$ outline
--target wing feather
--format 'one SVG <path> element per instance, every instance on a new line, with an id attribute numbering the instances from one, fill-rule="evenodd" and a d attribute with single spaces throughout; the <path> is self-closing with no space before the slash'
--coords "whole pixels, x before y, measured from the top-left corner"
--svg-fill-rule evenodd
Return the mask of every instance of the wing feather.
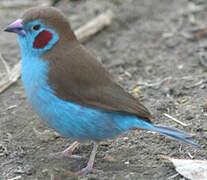
<path id="1" fill-rule="evenodd" d="M 98 60 L 95 56 L 91 54 L 88 50 L 78 43 L 76 45 L 75 41 L 74 43 L 67 46 L 66 45 L 67 49 L 62 45 L 55 46 L 51 51 L 45 54 L 43 58 L 48 60 L 50 64 L 50 70 L 48 75 L 48 79 L 49 83 L 54 90 L 56 94 L 56 96 L 62 99 L 79 104 L 89 107 L 110 111 L 135 115 L 140 118 L 146 121 L 150 122 L 151 115 L 147 109 L 140 103 L 138 99 L 134 97 L 117 84 L 112 78 L 110 74 Z"/>

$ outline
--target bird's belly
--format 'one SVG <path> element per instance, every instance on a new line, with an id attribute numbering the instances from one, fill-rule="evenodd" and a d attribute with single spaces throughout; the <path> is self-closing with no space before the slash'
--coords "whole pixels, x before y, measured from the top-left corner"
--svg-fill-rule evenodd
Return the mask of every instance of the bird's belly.
<path id="1" fill-rule="evenodd" d="M 117 122 L 117 115 L 116 117 L 112 114 L 89 108 L 80 106 L 80 105 L 68 102 L 65 102 L 61 100 L 52 100 L 54 101 L 41 106 L 42 109 L 36 108 L 39 115 L 47 124 L 64 136 L 72 138 L 80 141 L 87 140 L 100 140 L 106 138 L 113 137 L 119 134 L 122 130 Z"/>
<path id="2" fill-rule="evenodd" d="M 42 120 L 52 128 L 64 136 L 80 141 L 91 140 L 101 140 L 107 138 L 111 138 L 116 136 L 122 132 L 130 129 L 132 126 L 130 122 L 132 122 L 128 116 L 119 114 L 117 113 L 107 112 L 83 106 L 63 100 L 54 95 L 52 91 L 48 91 L 45 87 L 38 90 L 34 91 L 33 95 L 28 98 L 33 107 Z"/>

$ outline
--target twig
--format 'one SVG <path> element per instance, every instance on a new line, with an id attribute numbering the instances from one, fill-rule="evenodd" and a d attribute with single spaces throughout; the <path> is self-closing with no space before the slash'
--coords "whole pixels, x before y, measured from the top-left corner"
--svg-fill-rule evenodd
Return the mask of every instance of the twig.
<path id="1" fill-rule="evenodd" d="M 18 62 L 10 72 L 10 74 L 3 79 L 0 83 L 0 93 L 1 93 L 5 90 L 11 85 L 19 79 L 21 72 L 21 62 Z"/>
<path id="2" fill-rule="evenodd" d="M 205 62 L 205 60 L 203 56 L 201 54 L 199 57 L 200 64 L 206 68 L 207 68 L 207 62 Z"/>
<path id="3" fill-rule="evenodd" d="M 207 28 L 203 29 L 192 32 L 192 39 L 199 39 L 206 36 L 207 34 L 207 29 L 205 29 Z"/>
<path id="4" fill-rule="evenodd" d="M 0 10 L 16 9 L 17 8 L 27 8 L 35 6 L 38 3 L 35 1 L 27 1 L 29 2 L 21 1 L 4 1 L 0 3 L 2 4 L 1 5 Z M 50 6 L 50 1 L 46 0 L 47 1 L 40 1 L 42 2 L 37 5 L 41 6 Z"/>
<path id="5" fill-rule="evenodd" d="M 141 89 L 152 87 L 157 87 L 158 88 L 165 82 L 172 79 L 172 77 L 167 77 L 163 79 L 158 82 L 152 83 L 148 83 L 142 82 L 144 83 L 138 83 L 137 86 L 142 86 L 138 88 Z"/>
<path id="6" fill-rule="evenodd" d="M 75 29 L 75 33 L 80 42 L 84 42 L 88 40 L 91 36 L 95 34 L 99 31 L 103 29 L 105 27 L 111 24 L 111 22 L 114 16 L 113 12 L 110 10 L 107 11 L 95 18 L 90 21 L 85 25 L 76 30 Z M 18 80 L 21 74 L 21 62 L 18 62 L 14 67 L 9 73 L 8 76 L 3 79 L 0 83 L 0 93 L 2 93 L 4 91 L 15 82 Z M 8 70 L 7 71 L 8 73 Z"/>
<path id="7" fill-rule="evenodd" d="M 167 178 L 168 180 L 171 179 L 175 179 L 175 177 L 179 176 L 179 173 L 177 173 Z"/>
<path id="8" fill-rule="evenodd" d="M 95 34 L 102 29 L 107 26 L 111 24 L 112 20 L 114 17 L 113 11 L 109 10 L 105 12 L 92 20 L 82 27 L 81 27 L 74 32 L 79 40 L 79 41 L 83 42 L 87 40 L 93 35 Z"/>
<path id="9" fill-rule="evenodd" d="M 5 67 L 5 68 L 8 76 L 10 73 L 10 69 L 8 65 L 4 59 L 1 53 L 0 55 L 0 59 Z"/>
<path id="10" fill-rule="evenodd" d="M 189 153 L 191 152 L 187 152 L 187 153 L 192 160 L 193 158 L 193 156 Z"/>
<path id="11" fill-rule="evenodd" d="M 23 176 L 16 176 L 16 177 L 8 179 L 9 180 L 17 180 L 21 178 Z"/>
<path id="12" fill-rule="evenodd" d="M 181 34 L 187 39 L 192 41 L 196 41 L 202 38 L 206 38 L 207 36 L 207 29 L 205 26 L 205 28 L 193 30 L 189 32 L 182 32 Z"/>
<path id="13" fill-rule="evenodd" d="M 188 125 L 184 123 L 169 115 L 170 114 L 163 113 L 163 115 L 171 119 L 179 124 L 180 124 L 184 126 L 188 126 Z"/>
<path id="14" fill-rule="evenodd" d="M 61 135 L 56 132 L 48 130 L 45 130 L 42 132 L 39 131 L 34 127 L 32 128 L 35 134 L 42 142 L 46 142 L 51 141 L 60 137 L 60 136 Z"/>
<path id="15" fill-rule="evenodd" d="M 135 90 L 137 86 L 138 87 L 137 89 L 141 90 L 147 88 L 158 88 L 164 83 L 169 80 L 194 80 L 198 78 L 200 79 L 202 78 L 206 78 L 206 75 L 205 74 L 201 74 L 196 76 L 191 76 L 175 77 L 167 77 L 157 82 L 148 83 L 144 82 L 138 82 L 136 85 Z M 207 81 L 205 80 L 200 80 L 200 81 L 196 83 L 191 86 L 190 86 L 186 88 L 190 88 L 198 86 L 204 83 L 205 82 Z"/>

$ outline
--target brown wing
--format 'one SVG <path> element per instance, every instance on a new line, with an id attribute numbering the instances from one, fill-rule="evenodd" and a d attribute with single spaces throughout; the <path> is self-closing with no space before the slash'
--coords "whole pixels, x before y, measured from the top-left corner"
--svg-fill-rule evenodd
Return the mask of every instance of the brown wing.
<path id="1" fill-rule="evenodd" d="M 77 41 L 65 45 L 60 43 L 53 47 L 52 51 L 45 54 L 43 58 L 49 61 L 50 65 L 49 78 L 49 84 L 53 87 L 55 92 L 58 97 L 68 101 L 80 104 L 86 106 L 104 110 L 136 115 L 138 117 L 150 122 L 150 118 L 151 116 L 148 110 L 135 98 L 118 85 L 116 82 L 114 82 L 110 74 L 96 58 L 96 57 L 91 54 L 81 45 Z"/>

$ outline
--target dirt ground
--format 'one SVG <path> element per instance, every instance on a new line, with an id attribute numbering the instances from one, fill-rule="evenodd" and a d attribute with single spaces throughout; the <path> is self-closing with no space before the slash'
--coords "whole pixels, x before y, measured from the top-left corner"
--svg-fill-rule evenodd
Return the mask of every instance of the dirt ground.
<path id="1" fill-rule="evenodd" d="M 187 132 L 195 134 L 194 140 L 202 145 L 206 145 L 207 133 L 207 76 L 207 40 L 205 35 L 198 39 L 189 39 L 189 35 L 195 30 L 207 27 L 207 2 L 203 0 L 96 0 L 74 0 L 72 1 L 62 1 L 57 5 L 70 19 L 73 29 L 76 29 L 107 9 L 113 10 L 116 16 L 111 25 L 86 42 L 85 45 L 98 56 L 120 84 L 127 90 L 140 98 L 141 102 L 150 110 L 154 117 L 154 123 L 178 128 Z M 87 165 L 87 160 L 53 159 L 42 158 L 42 155 L 63 150 L 71 144 L 71 140 L 62 137 L 50 130 L 37 116 L 28 103 L 21 81 L 20 80 L 0 95 L 0 180 L 6 180 L 12 178 L 30 180 L 93 179 L 108 180 L 106 179 L 147 180 L 185 179 L 178 174 L 171 163 L 160 158 L 159 155 L 165 155 L 176 158 L 207 159 L 206 147 L 197 148 L 172 140 L 161 135 L 143 131 L 133 131 L 123 134 L 115 139 L 103 141 L 99 147 L 95 163 L 95 168 L 102 169 L 103 173 L 89 175 L 85 177 L 78 177 L 71 173 L 79 170 Z M 0 28 L 2 29 L 19 17 L 28 7 L 39 5 L 44 1 L 32 1 L 27 0 L 21 1 L 15 1 L 14 6 L 6 0 L 2 0 L 0 4 Z M 0 31 L 0 52 L 11 68 L 21 59 L 16 35 Z M 74 153 L 89 157 L 92 147 L 90 143 L 78 146 Z M 164 116 L 164 112 L 189 125 L 185 127 Z M 0 70 L 2 76 L 6 70 L 0 60 Z M 136 87 L 140 92 L 133 92 Z"/>

